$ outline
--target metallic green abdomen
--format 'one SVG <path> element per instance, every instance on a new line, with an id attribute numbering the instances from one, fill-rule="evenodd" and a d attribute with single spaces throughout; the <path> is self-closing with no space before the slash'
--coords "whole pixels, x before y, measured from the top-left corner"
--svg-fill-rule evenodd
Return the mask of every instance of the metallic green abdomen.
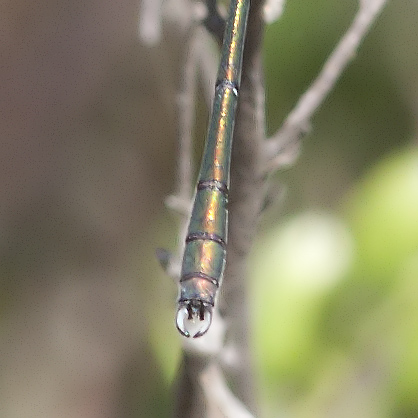
<path id="1" fill-rule="evenodd" d="M 179 304 L 176 322 L 178 330 L 186 337 L 198 337 L 206 333 L 210 326 L 212 318 L 212 308 L 215 303 L 216 294 L 222 280 L 225 266 L 228 218 L 228 196 L 230 164 L 234 124 L 241 73 L 243 51 L 250 0 L 231 0 L 229 17 L 227 21 L 221 55 L 221 61 L 218 73 L 212 112 L 195 198 L 185 244 L 179 290 Z"/>

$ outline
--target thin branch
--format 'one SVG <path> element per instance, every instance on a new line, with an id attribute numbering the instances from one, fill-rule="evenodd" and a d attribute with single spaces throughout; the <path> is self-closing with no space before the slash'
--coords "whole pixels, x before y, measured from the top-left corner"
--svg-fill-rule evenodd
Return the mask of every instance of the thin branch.
<path id="1" fill-rule="evenodd" d="M 234 395 L 229 388 L 218 366 L 212 363 L 200 374 L 200 382 L 206 397 L 208 400 L 208 417 L 215 418 L 215 417 L 232 418 L 255 418 L 238 399 Z"/>
<path id="2" fill-rule="evenodd" d="M 214 36 L 220 46 L 222 44 L 225 27 L 225 21 L 218 11 L 217 6 L 217 0 L 206 0 L 207 15 L 203 22 L 208 31 Z"/>
<path id="3" fill-rule="evenodd" d="M 171 254 L 167 251 L 160 249 L 157 253 L 157 257 L 167 274 L 176 280 L 180 277 L 181 263 L 180 255 L 184 249 L 185 237 L 191 210 L 194 186 L 193 143 L 193 137 L 195 122 L 195 109 L 197 78 L 197 72 L 199 72 L 201 81 L 205 88 L 205 96 L 209 107 L 211 105 L 216 69 L 216 64 L 212 58 L 209 44 L 207 31 L 196 25 L 203 17 L 199 5 L 193 4 L 195 11 L 191 20 L 189 29 L 186 33 L 187 44 L 184 54 L 184 60 L 185 64 L 183 69 L 177 103 L 178 107 L 179 133 L 178 158 L 176 186 L 176 192 L 165 199 L 166 206 L 181 215 L 182 219 L 179 225 L 178 255 Z"/>
<path id="4" fill-rule="evenodd" d="M 184 70 L 182 76 L 180 93 L 178 97 L 179 129 L 179 150 L 178 167 L 177 190 L 177 196 L 189 202 L 192 195 L 193 183 L 192 148 L 194 125 L 196 85 L 196 69 L 198 44 L 194 28 L 192 28 L 188 37 L 189 41 L 184 53 Z"/>
<path id="5" fill-rule="evenodd" d="M 197 80 L 197 72 L 200 73 L 206 96 L 210 97 L 207 101 L 210 106 L 214 87 L 214 83 L 216 72 L 216 64 L 213 59 L 213 54 L 210 48 L 207 35 L 201 27 L 195 25 L 199 22 L 195 19 L 201 19 L 203 16 L 198 5 L 193 4 L 195 11 L 193 14 L 194 18 L 186 35 L 187 43 L 184 54 L 184 60 L 185 64 L 182 73 L 180 91 L 177 102 L 179 118 L 179 145 L 178 164 L 176 185 L 176 191 L 174 195 L 170 195 L 166 200 L 166 205 L 172 209 L 187 217 L 189 216 L 192 202 L 191 201 L 194 186 L 193 177 L 194 171 L 192 146 L 195 121 L 195 103 Z"/>
<path id="6" fill-rule="evenodd" d="M 174 279 L 177 283 L 180 276 L 181 268 L 181 264 L 180 255 L 184 248 L 184 239 L 191 210 L 192 204 L 193 176 L 194 171 L 192 153 L 193 155 L 193 135 L 195 120 L 195 108 L 194 104 L 195 100 L 197 79 L 196 70 L 198 54 L 197 53 L 199 48 L 195 22 L 193 19 L 190 26 L 186 34 L 187 43 L 184 54 L 184 63 L 180 86 L 180 91 L 177 98 L 178 114 L 178 139 L 178 158 L 176 188 L 175 194 L 168 196 L 165 200 L 166 206 L 180 214 L 181 218 L 179 225 L 178 244 L 178 254 L 176 255 L 160 248 L 157 252 L 157 257 L 160 263 L 168 275 Z"/>
<path id="7" fill-rule="evenodd" d="M 138 27 L 138 33 L 139 37 L 144 44 L 148 46 L 154 46 L 159 43 L 161 36 L 161 24 L 162 6 L 163 0 L 142 0 L 140 9 Z"/>
<path id="8" fill-rule="evenodd" d="M 213 99 L 215 82 L 216 81 L 217 67 L 219 54 L 215 51 L 214 44 L 207 31 L 200 31 L 199 35 L 200 37 L 200 47 L 198 52 L 199 56 L 198 62 L 200 79 L 202 85 L 204 98 L 209 109 L 211 108 Z"/>
<path id="9" fill-rule="evenodd" d="M 251 328 L 249 316 L 250 295 L 248 289 L 249 278 L 247 262 L 256 230 L 265 195 L 265 181 L 260 175 L 262 159 L 261 151 L 265 141 L 264 98 L 264 84 L 262 62 L 262 50 L 264 30 L 264 20 L 262 14 L 263 0 L 252 0 L 248 23 L 239 100 L 233 139 L 231 173 L 231 187 L 229 203 L 229 228 L 226 269 L 219 304 L 221 312 L 228 325 L 226 346 L 235 352 L 235 356 L 238 360 L 235 365 L 224 366 L 225 371 L 237 397 L 252 411 L 257 410 L 256 405 L 253 372 L 253 356 L 251 350 Z"/>
<path id="10" fill-rule="evenodd" d="M 317 78 L 299 100 L 295 107 L 288 116 L 282 126 L 265 145 L 264 154 L 266 161 L 265 172 L 269 173 L 281 168 L 285 165 L 293 164 L 299 153 L 299 140 L 302 135 L 308 132 L 312 116 L 318 109 L 335 85 L 337 81 L 348 64 L 355 56 L 360 44 L 388 0 L 360 0 L 359 9 L 350 27 L 337 46 L 323 67 Z"/>
<path id="11" fill-rule="evenodd" d="M 195 120 L 195 104 L 197 80 L 197 73 L 199 73 L 200 81 L 203 86 L 204 96 L 209 108 L 212 102 L 216 73 L 216 62 L 213 58 L 213 53 L 207 32 L 200 27 L 195 27 L 189 36 L 189 41 L 185 51 L 185 66 L 183 71 L 180 92 L 178 96 L 179 132 L 179 146 L 178 163 L 176 185 L 176 190 L 175 194 L 170 195 L 165 199 L 166 206 L 187 218 L 190 214 L 192 202 L 194 168 L 193 163 L 192 151 L 193 135 Z"/>

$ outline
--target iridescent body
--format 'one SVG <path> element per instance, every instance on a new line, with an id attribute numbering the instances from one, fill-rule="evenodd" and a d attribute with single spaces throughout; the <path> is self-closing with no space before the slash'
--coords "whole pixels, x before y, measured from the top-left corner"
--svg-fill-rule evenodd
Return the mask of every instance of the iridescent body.
<path id="1" fill-rule="evenodd" d="M 211 118 L 191 216 L 186 239 L 179 289 L 178 311 L 176 321 L 177 327 L 184 336 L 196 338 L 206 333 L 212 321 L 212 310 L 215 304 L 216 293 L 221 283 L 225 267 L 228 217 L 227 211 L 231 151 L 235 118 L 241 74 L 243 51 L 250 0 L 231 0 L 229 17 L 226 24 L 224 39 L 221 52 L 221 62 L 218 72 Z"/>

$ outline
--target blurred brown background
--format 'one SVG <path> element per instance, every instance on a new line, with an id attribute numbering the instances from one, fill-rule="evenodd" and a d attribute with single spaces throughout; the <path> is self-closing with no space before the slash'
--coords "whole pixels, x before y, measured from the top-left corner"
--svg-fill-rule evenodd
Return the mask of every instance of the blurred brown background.
<path id="1" fill-rule="evenodd" d="M 179 67 L 176 41 L 151 49 L 143 46 L 137 36 L 139 3 L 135 1 L 41 1 L 2 1 L 0 8 L 0 132 L 1 288 L 0 417 L 97 417 L 150 416 L 164 406 L 164 391 L 145 336 L 150 312 L 144 309 L 150 295 L 144 290 L 153 286 L 153 270 L 158 268 L 154 258 L 153 228 L 158 213 L 163 211 L 163 198 L 172 188 L 169 172 L 173 170 L 173 150 L 176 134 L 174 96 Z M 154 312 L 158 316 L 158 300 Z"/>

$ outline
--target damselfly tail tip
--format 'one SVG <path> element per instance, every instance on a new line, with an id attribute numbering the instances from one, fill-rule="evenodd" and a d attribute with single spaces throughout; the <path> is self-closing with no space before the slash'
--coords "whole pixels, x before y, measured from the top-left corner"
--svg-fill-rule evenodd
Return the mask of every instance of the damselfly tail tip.
<path id="1" fill-rule="evenodd" d="M 191 299 L 180 303 L 177 313 L 176 320 L 176 324 L 177 328 L 182 335 L 188 338 L 191 337 L 196 338 L 205 334 L 208 330 L 212 321 L 212 305 L 199 300 Z"/>

